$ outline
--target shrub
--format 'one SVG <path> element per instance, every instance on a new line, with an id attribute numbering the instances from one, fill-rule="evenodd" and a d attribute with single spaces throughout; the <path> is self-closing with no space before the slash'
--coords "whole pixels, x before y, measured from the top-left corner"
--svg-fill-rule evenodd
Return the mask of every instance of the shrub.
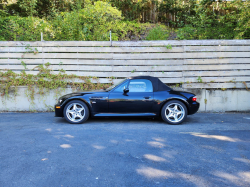
<path id="1" fill-rule="evenodd" d="M 156 25 L 156 27 L 152 28 L 149 32 L 146 38 L 146 40 L 167 40 L 167 39 L 169 36 L 169 31 L 167 27 L 163 25 Z"/>
<path id="2" fill-rule="evenodd" d="M 150 24 L 143 24 L 132 21 L 122 21 L 122 16 L 120 11 L 105 2 L 98 1 L 93 5 L 88 3 L 84 9 L 76 10 L 69 12 L 63 12 L 54 16 L 54 18 L 48 21 L 34 17 L 17 17 L 19 16 L 4 17 L 0 18 L 0 23 L 2 27 L 0 29 L 0 40 L 6 40 L 10 41 L 14 40 L 21 41 L 39 41 L 41 36 L 41 32 L 43 32 L 44 40 L 51 41 L 62 41 L 66 40 L 77 41 L 82 41 L 86 40 L 91 41 L 109 41 L 109 33 L 112 29 L 112 41 L 134 39 L 138 40 L 143 39 L 139 35 L 146 35 L 146 31 Z"/>
<path id="3" fill-rule="evenodd" d="M 249 20 L 250 12 L 250 2 L 247 2 L 239 0 L 227 3 L 221 3 L 217 6 L 213 1 L 204 0 L 196 5 L 194 15 L 189 15 L 187 21 L 189 22 L 184 27 L 179 29 L 177 33 L 177 38 L 180 39 L 245 39 L 250 38 L 250 18 Z M 222 15 L 220 11 L 224 11 Z M 213 7 L 218 7 L 214 10 Z"/>
<path id="4" fill-rule="evenodd" d="M 22 41 L 35 41 L 40 40 L 41 36 L 41 31 L 42 33 L 43 31 L 45 40 L 49 40 L 50 37 L 54 34 L 53 29 L 50 23 L 44 20 L 39 18 L 29 17 L 24 17 L 13 16 L 9 17 L 4 17 L 0 18 L 0 23 L 1 27 L 0 32 L 0 40 L 4 40 L 9 41 L 13 40 Z"/>
<path id="5" fill-rule="evenodd" d="M 70 12 L 63 12 L 56 16 L 52 23 L 56 33 L 54 40 L 109 40 L 109 36 L 108 34 L 111 29 L 116 25 L 118 21 L 122 19 L 121 12 L 109 4 L 105 2 L 98 1 L 93 5 L 89 4 L 83 9 L 77 10 Z"/>

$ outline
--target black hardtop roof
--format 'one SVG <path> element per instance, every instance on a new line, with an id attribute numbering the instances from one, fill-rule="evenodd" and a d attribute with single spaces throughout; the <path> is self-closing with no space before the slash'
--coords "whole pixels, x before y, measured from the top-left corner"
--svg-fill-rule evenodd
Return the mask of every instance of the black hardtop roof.
<path id="1" fill-rule="evenodd" d="M 166 85 L 162 82 L 161 81 L 158 77 L 146 76 L 135 76 L 127 78 L 130 79 L 147 79 L 151 81 L 152 83 L 154 92 L 159 91 L 165 91 L 172 90 L 171 88 Z"/>

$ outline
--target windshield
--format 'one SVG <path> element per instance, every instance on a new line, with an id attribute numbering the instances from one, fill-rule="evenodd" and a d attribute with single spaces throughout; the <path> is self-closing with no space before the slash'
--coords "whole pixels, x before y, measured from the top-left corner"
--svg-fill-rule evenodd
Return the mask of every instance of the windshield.
<path id="1" fill-rule="evenodd" d="M 122 80 L 119 82 L 111 86 L 104 91 L 108 91 L 107 92 L 111 90 L 122 83 L 128 79 L 123 79 L 125 80 Z"/>

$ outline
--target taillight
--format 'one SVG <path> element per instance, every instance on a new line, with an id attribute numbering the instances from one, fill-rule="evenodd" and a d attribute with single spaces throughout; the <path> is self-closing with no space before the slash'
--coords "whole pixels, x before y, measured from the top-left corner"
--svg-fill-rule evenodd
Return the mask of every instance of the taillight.
<path id="1" fill-rule="evenodd" d="M 197 97 L 195 95 L 192 99 L 192 101 L 196 101 L 197 99 Z"/>

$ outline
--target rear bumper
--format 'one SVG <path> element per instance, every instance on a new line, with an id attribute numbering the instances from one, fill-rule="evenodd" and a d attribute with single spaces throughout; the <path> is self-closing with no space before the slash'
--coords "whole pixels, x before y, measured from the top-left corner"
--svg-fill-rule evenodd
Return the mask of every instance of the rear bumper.
<path id="1" fill-rule="evenodd" d="M 56 104 L 54 107 L 55 111 L 55 117 L 64 117 L 63 113 L 63 109 L 62 106 Z M 58 108 L 59 107 L 61 108 Z"/>
<path id="2" fill-rule="evenodd" d="M 188 116 L 189 115 L 195 114 L 199 109 L 200 105 L 200 103 L 196 102 L 194 102 L 191 104 L 190 105 Z"/>

